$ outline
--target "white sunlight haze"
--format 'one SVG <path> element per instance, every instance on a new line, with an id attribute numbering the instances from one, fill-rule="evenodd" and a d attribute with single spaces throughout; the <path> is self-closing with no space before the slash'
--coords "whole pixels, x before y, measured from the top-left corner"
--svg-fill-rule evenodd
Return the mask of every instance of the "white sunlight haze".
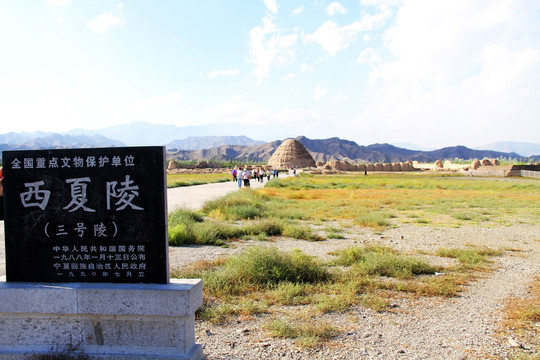
<path id="1" fill-rule="evenodd" d="M 95 129 L 138 121 L 185 126 L 220 124 L 250 125 L 246 132 L 214 135 L 245 135 L 257 140 L 270 141 L 303 135 L 313 139 L 338 137 L 366 145 L 374 143 L 409 143 L 432 148 L 460 145 L 472 147 L 499 141 L 540 142 L 540 2 L 533 0 L 458 0 L 448 1 L 414 0 L 305 1 L 261 0 L 242 2 L 228 0 L 132 2 L 65 0 L 43 0 L 30 3 L 0 0 L 0 133 L 44 131 L 62 132 L 77 128 Z"/>

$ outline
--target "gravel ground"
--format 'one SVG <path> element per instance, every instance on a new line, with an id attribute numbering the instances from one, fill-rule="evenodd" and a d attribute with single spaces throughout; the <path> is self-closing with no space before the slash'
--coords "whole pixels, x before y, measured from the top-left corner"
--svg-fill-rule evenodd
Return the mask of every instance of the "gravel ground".
<path id="1" fill-rule="evenodd" d="M 345 239 L 316 242 L 277 239 L 270 244 L 286 251 L 297 247 L 306 253 L 322 257 L 329 257 L 328 252 L 357 243 L 377 243 L 391 247 L 400 251 L 413 253 L 417 250 L 430 252 L 440 247 L 462 247 L 473 244 L 499 249 L 507 249 L 503 256 L 494 258 L 493 270 L 469 285 L 460 296 L 448 299 L 440 298 L 416 298 L 406 297 L 393 301 L 394 308 L 391 312 L 377 313 L 360 305 L 345 314 L 327 314 L 320 317 L 340 329 L 340 335 L 316 349 L 304 349 L 297 346 L 293 340 L 271 338 L 263 329 L 264 317 L 237 321 L 222 327 L 199 321 L 196 326 L 197 341 L 203 344 L 205 359 L 466 359 L 507 358 L 511 347 L 508 335 L 500 335 L 503 307 L 508 297 L 527 297 L 531 280 L 536 276 L 540 276 L 540 226 L 519 224 L 511 227 L 485 228 L 468 227 L 439 229 L 426 226 L 406 225 L 377 234 L 361 229 L 350 229 Z M 170 249 L 171 267 L 179 267 L 196 260 L 211 260 L 241 252 L 246 247 L 261 242 L 247 241 L 233 244 L 229 249 L 209 246 L 190 246 Z M 526 348 L 531 348 L 532 344 L 521 344 Z M 447 261 L 434 256 L 439 261 Z"/>
<path id="2" fill-rule="evenodd" d="M 293 340 L 270 338 L 263 328 L 265 316 L 246 320 L 242 319 L 222 327 L 198 321 L 196 325 L 197 342 L 203 345 L 205 359 L 489 359 L 505 359 L 512 348 L 507 335 L 500 335 L 503 307 L 508 297 L 526 297 L 530 291 L 529 285 L 535 276 L 540 276 L 540 225 L 517 224 L 510 227 L 486 228 L 467 227 L 453 228 L 435 228 L 430 226 L 404 225 L 378 233 L 359 228 L 346 228 L 346 239 L 332 239 L 319 242 L 311 242 L 276 238 L 271 243 L 250 241 L 238 242 L 227 248 L 211 246 L 190 246 L 170 248 L 170 268 L 178 268 L 197 260 L 211 260 L 232 255 L 254 244 L 268 244 L 284 250 L 300 249 L 306 253 L 325 258 L 330 251 L 355 244 L 376 243 L 388 246 L 400 251 L 412 253 L 418 250 L 430 252 L 440 247 L 462 247 L 473 244 L 509 250 L 503 256 L 494 258 L 493 270 L 469 285 L 461 295 L 452 299 L 403 297 L 392 302 L 394 307 L 390 312 L 378 313 L 359 305 L 344 314 L 326 314 L 319 317 L 340 329 L 340 334 L 316 349 L 305 349 L 297 346 Z M 169 207 L 190 205 L 181 192 L 188 189 L 178 188 L 169 197 Z M 0 275 L 5 275 L 3 226 L 0 221 Z M 216 187 L 216 193 L 204 191 L 195 199 L 198 203 L 189 207 L 196 208 L 205 196 L 215 197 L 219 192 Z M 228 184 L 208 185 L 230 190 L 232 185 Z M 443 265 L 450 260 L 433 257 Z M 532 344 L 519 344 L 526 349 L 531 348 Z"/>

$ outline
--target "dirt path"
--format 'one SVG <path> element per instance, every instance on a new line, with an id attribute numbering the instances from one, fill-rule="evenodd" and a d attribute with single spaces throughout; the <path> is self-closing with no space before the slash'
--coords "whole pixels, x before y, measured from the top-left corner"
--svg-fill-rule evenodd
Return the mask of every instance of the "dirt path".
<path id="1" fill-rule="evenodd" d="M 175 208 L 182 207 L 186 207 L 195 210 L 200 209 L 205 202 L 227 194 L 239 189 L 237 183 L 229 182 L 224 183 L 220 183 L 200 185 L 185 187 L 181 187 L 169 189 L 167 191 L 168 212 L 172 212 Z M 263 184 L 253 180 L 251 182 L 251 188 L 256 189 L 264 186 L 266 182 L 266 178 Z"/>

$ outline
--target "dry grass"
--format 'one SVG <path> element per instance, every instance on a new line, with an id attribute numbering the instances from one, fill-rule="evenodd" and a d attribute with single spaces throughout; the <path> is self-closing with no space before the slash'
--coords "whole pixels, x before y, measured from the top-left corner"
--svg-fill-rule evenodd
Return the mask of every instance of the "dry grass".
<path id="1" fill-rule="evenodd" d="M 438 177 L 422 175 L 401 175 L 384 174 L 372 176 L 367 179 L 363 177 L 343 175 L 335 176 L 304 176 L 283 179 L 257 191 L 268 196 L 270 200 L 279 199 L 272 207 L 276 213 L 290 207 L 294 207 L 303 211 L 307 218 L 314 221 L 351 220 L 359 225 L 376 230 L 381 230 L 395 224 L 411 222 L 436 226 L 459 226 L 463 224 L 472 224 L 484 226 L 497 225 L 508 225 L 513 221 L 539 223 L 537 210 L 540 206 L 540 182 L 523 182 L 519 180 L 504 182 L 489 179 L 472 181 L 461 177 Z"/>
<path id="2" fill-rule="evenodd" d="M 517 349 L 513 355 L 515 359 L 540 359 L 540 277 L 536 277 L 533 281 L 530 286 L 529 296 L 525 298 L 512 298 L 508 300 L 505 309 L 505 319 L 504 323 L 505 333 L 509 334 L 516 339 L 522 345 Z"/>
<path id="3" fill-rule="evenodd" d="M 232 180 L 232 176 L 222 173 L 184 173 L 172 174 L 168 173 L 166 177 L 167 187 L 169 188 L 187 186 L 207 184 L 212 183 L 227 182 Z"/>
<path id="4" fill-rule="evenodd" d="M 450 297 L 459 294 L 467 283 L 474 279 L 476 273 L 472 267 L 457 266 L 449 268 L 435 267 L 417 258 L 397 252 L 392 248 L 370 245 L 363 247 L 352 247 L 334 252 L 335 260 L 324 263 L 297 250 L 287 253 L 272 247 L 249 247 L 243 252 L 226 260 L 195 262 L 182 271 L 173 271 L 172 277 L 202 278 L 204 283 L 204 305 L 198 312 L 199 319 L 222 325 L 234 319 L 246 319 L 263 314 L 268 315 L 267 328 L 273 336 L 294 338 L 300 346 L 316 346 L 337 331 L 322 325 L 315 331 L 310 320 L 312 316 L 330 313 L 346 313 L 356 306 L 363 306 L 378 312 L 391 311 L 390 304 L 396 298 L 407 296 L 427 296 Z M 310 318 L 296 319 L 294 324 L 280 316 L 284 307 L 294 313 L 303 309 L 310 314 Z M 483 260 L 500 253 L 483 247 L 480 251 L 484 256 Z"/>
<path id="5" fill-rule="evenodd" d="M 264 252 L 260 249 L 222 261 L 198 263 L 172 276 L 204 278 L 204 304 L 197 316 L 214 323 L 225 323 L 234 319 L 265 315 L 268 319 L 266 328 L 273 336 L 294 338 L 299 345 L 313 346 L 332 337 L 337 330 L 322 324 L 316 332 L 311 316 L 337 312 L 346 313 L 356 306 L 368 307 L 378 312 L 391 311 L 388 306 L 395 298 L 429 296 L 445 298 L 455 296 L 480 274 L 491 269 L 491 257 L 501 255 L 503 251 L 480 247 L 467 247 L 463 249 L 445 248 L 429 256 L 456 258 L 455 266 L 435 267 L 417 258 L 386 247 L 351 248 L 335 253 L 336 261 L 323 263 L 298 252 L 294 254 L 283 254 L 272 250 L 259 257 Z M 477 180 L 450 177 L 381 175 L 368 177 L 334 176 L 303 176 L 270 181 L 265 189 L 238 192 L 207 204 L 203 210 L 205 215 L 228 226 L 235 220 L 235 227 L 249 229 L 248 235 L 262 241 L 271 229 L 254 223 L 264 221 L 282 225 L 276 235 L 314 240 L 321 240 L 310 235 L 315 224 L 327 232 L 329 237 L 338 236 L 342 228 L 349 224 L 359 225 L 378 231 L 412 221 L 419 226 L 453 227 L 462 225 L 495 226 L 511 224 L 519 221 L 538 224 L 537 210 L 540 206 L 540 182 Z M 297 267 L 300 259 L 306 264 L 301 273 Z M 301 310 L 310 316 L 295 317 Z M 292 315 L 282 315 L 286 307 Z M 316 276 L 307 276 L 313 271 Z"/>
<path id="6" fill-rule="evenodd" d="M 275 337 L 295 339 L 296 344 L 303 347 L 314 347 L 327 340 L 339 334 L 339 330 L 328 322 L 308 311 L 302 311 L 280 318 L 274 318 L 266 321 L 265 328 L 270 336 Z"/>

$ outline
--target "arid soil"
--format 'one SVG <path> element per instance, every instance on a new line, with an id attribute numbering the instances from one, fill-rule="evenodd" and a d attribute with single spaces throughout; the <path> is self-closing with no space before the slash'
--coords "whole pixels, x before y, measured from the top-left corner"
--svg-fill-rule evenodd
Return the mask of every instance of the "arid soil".
<path id="1" fill-rule="evenodd" d="M 340 334 L 319 347 L 306 349 L 297 345 L 294 340 L 271 338 L 264 329 L 266 316 L 249 319 L 240 319 L 219 327 L 199 320 L 196 325 L 197 341 L 203 345 L 206 359 L 484 359 L 488 358 L 505 359 L 516 347 L 512 334 L 502 332 L 503 312 L 506 301 L 511 297 L 527 297 L 530 293 L 530 285 L 535 276 L 540 276 L 540 226 L 519 224 L 511 227 L 491 228 L 464 227 L 458 228 L 433 228 L 428 226 L 406 225 L 376 234 L 366 229 L 349 229 L 345 239 L 316 242 L 276 239 L 267 245 L 286 250 L 297 248 L 306 253 L 327 258 L 330 251 L 355 244 L 377 243 L 408 253 L 414 253 L 418 250 L 432 252 L 441 247 L 465 247 L 473 244 L 506 250 L 502 256 L 493 258 L 492 271 L 484 273 L 479 279 L 469 284 L 464 292 L 453 298 L 416 298 L 404 295 L 392 301 L 392 310 L 378 313 L 359 305 L 348 312 L 320 315 L 321 320 L 327 321 L 340 329 Z M 228 248 L 209 246 L 190 246 L 170 249 L 171 267 L 180 267 L 190 262 L 203 259 L 208 260 L 229 256 L 247 247 L 262 242 L 248 241 L 236 243 Z M 517 347 L 534 352 L 534 344 L 518 343 Z M 450 260 L 431 256 L 431 261 L 445 262 Z"/>
<path id="2" fill-rule="evenodd" d="M 484 273 L 455 298 L 417 298 L 405 295 L 392 300 L 390 311 L 379 313 L 359 305 L 347 312 L 318 315 L 321 321 L 327 321 L 339 329 L 340 334 L 316 348 L 302 348 L 292 339 L 271 338 L 264 328 L 267 315 L 249 319 L 239 319 L 224 325 L 213 325 L 206 322 L 196 321 L 197 342 L 203 345 L 205 359 L 212 359 L 505 359 L 518 348 L 526 352 L 534 352 L 540 340 L 535 343 L 522 342 L 511 333 L 502 331 L 503 313 L 508 298 L 531 296 L 530 285 L 534 278 L 540 276 L 540 223 L 501 227 L 479 228 L 475 227 L 443 228 L 421 225 L 404 225 L 378 233 L 361 228 L 348 228 L 344 234 L 346 239 L 332 239 L 316 242 L 276 238 L 269 242 L 251 241 L 237 242 L 226 248 L 213 246 L 170 247 L 170 265 L 174 269 L 198 260 L 211 260 L 232 255 L 251 245 L 275 246 L 284 250 L 299 249 L 308 254 L 328 258 L 331 251 L 353 245 L 376 243 L 407 253 L 415 253 L 419 250 L 429 253 L 440 247 L 464 247 L 470 245 L 479 245 L 505 250 L 503 255 L 493 258 L 492 271 Z M 169 207 L 190 205 L 183 203 L 186 199 L 179 188 L 170 198 Z M 0 275 L 5 275 L 3 225 L 0 221 Z M 206 195 L 216 196 L 219 188 L 235 189 L 232 183 L 209 185 L 216 186 L 216 194 L 205 190 Z M 426 256 L 428 260 L 445 265 L 451 264 L 453 260 Z M 290 309 L 272 309 L 276 314 Z"/>

